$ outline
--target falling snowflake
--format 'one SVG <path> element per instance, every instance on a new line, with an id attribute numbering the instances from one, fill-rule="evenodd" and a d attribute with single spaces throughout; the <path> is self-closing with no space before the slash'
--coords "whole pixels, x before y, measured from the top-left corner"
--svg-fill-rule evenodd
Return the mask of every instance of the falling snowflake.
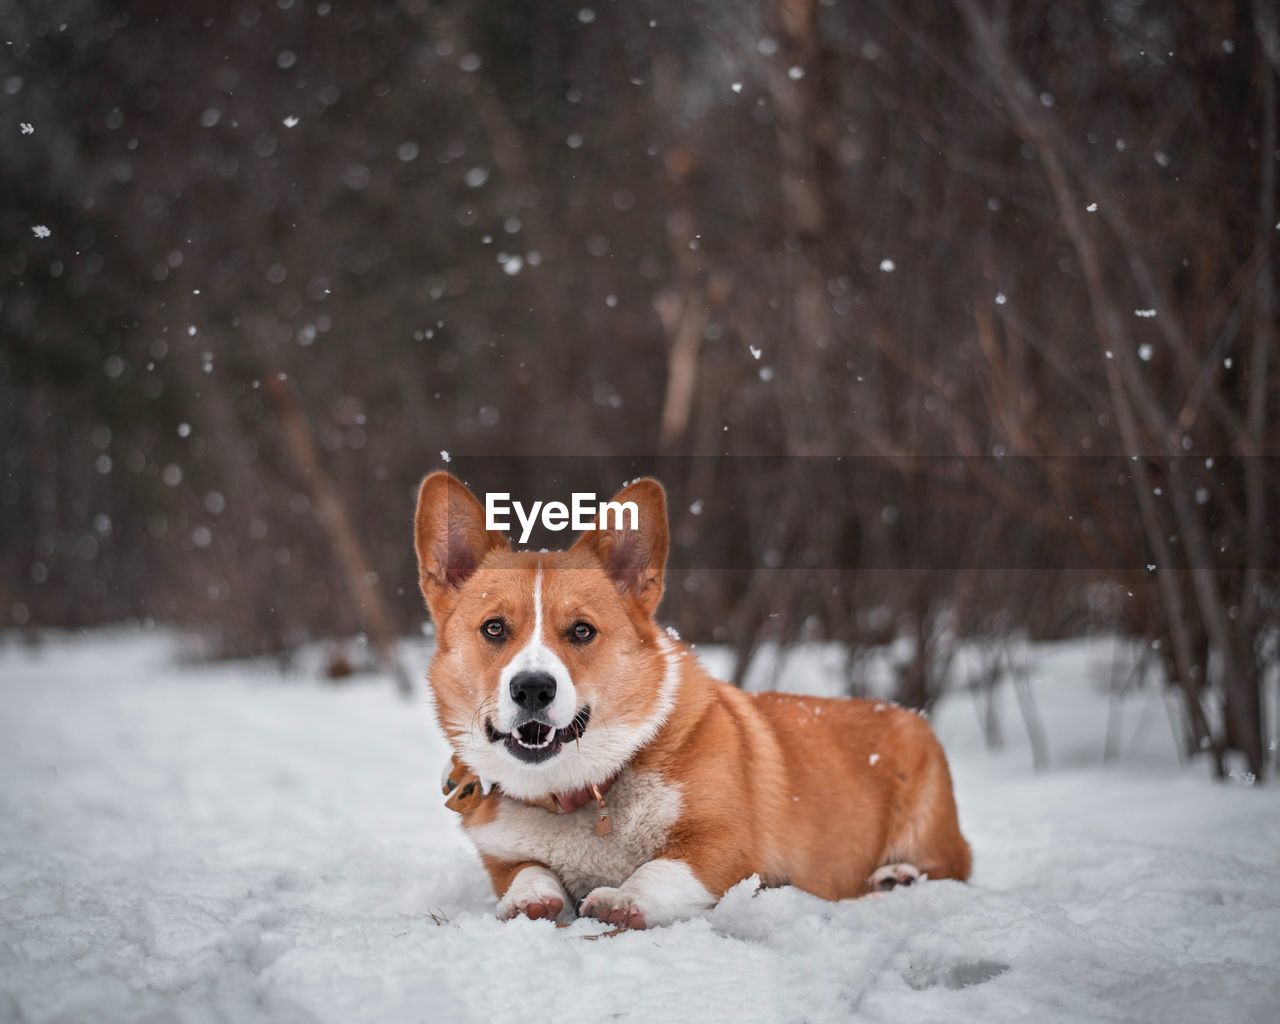
<path id="1" fill-rule="evenodd" d="M 519 274 L 523 267 L 524 261 L 522 257 L 518 255 L 503 255 L 500 258 L 503 271 L 509 276 L 514 276 Z"/>
<path id="2" fill-rule="evenodd" d="M 285 127 L 290 128 L 294 127 L 299 123 L 300 119 L 297 115 L 289 115 L 284 118 L 282 122 Z"/>
<path id="3" fill-rule="evenodd" d="M 1156 310 L 1153 308 L 1149 308 L 1145 309 L 1134 309 L 1134 315 L 1141 318 L 1154 318 L 1156 315 Z"/>
<path id="4" fill-rule="evenodd" d="M 689 507 L 690 514 L 697 516 L 701 515 L 703 508 L 703 503 L 701 499 L 697 499 Z"/>
<path id="5" fill-rule="evenodd" d="M 765 366 L 760 369 L 759 374 L 760 380 L 767 383 L 772 380 L 774 376 L 774 372 L 771 367 Z"/>
<path id="6" fill-rule="evenodd" d="M 758 360 L 762 357 L 762 349 L 754 346 L 749 345 L 749 352 L 753 359 Z"/>
<path id="7" fill-rule="evenodd" d="M 895 262 L 891 259 L 885 258 L 879 264 L 879 268 L 882 272 L 891 273 L 897 268 Z"/>
<path id="8" fill-rule="evenodd" d="M 1086 207 L 1086 211 L 1090 213 L 1096 213 L 1098 209 L 1098 205 L 1095 201 Z"/>
<path id="9" fill-rule="evenodd" d="M 995 297 L 995 303 L 1002 306 L 1007 303 L 1007 298 L 1005 294 L 998 292 Z"/>
<path id="10" fill-rule="evenodd" d="M 797 81 L 803 78 L 805 73 L 803 68 L 799 66 L 792 66 L 788 71 L 788 75 L 791 80 Z"/>
<path id="11" fill-rule="evenodd" d="M 51 233 L 50 229 L 44 224 L 32 226 L 32 231 L 35 237 L 41 239 L 50 237 Z"/>
<path id="12" fill-rule="evenodd" d="M 20 126 L 21 134 L 25 135 L 29 135 L 33 134 L 35 130 L 33 124 L 21 121 Z"/>
<path id="13" fill-rule="evenodd" d="M 1138 357 L 1144 362 L 1149 362 L 1153 359 L 1154 350 L 1152 345 L 1148 343 L 1144 343 L 1138 347 Z"/>
<path id="14" fill-rule="evenodd" d="M 731 88 L 734 93 L 741 93 L 743 88 L 742 82 L 735 82 L 731 84 Z"/>
<path id="15" fill-rule="evenodd" d="M 442 461 L 447 464 L 451 462 L 451 457 L 450 453 L 446 450 L 441 450 L 439 454 Z"/>
<path id="16" fill-rule="evenodd" d="M 880 759 L 880 753 L 872 753 L 869 757 L 868 761 L 869 765 L 873 766 L 877 765 Z"/>

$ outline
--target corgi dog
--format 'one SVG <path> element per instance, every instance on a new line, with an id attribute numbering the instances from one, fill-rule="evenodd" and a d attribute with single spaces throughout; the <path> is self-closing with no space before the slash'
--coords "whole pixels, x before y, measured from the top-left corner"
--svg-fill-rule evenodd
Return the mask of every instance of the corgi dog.
<path id="1" fill-rule="evenodd" d="M 654 479 L 640 479 L 623 488 L 612 501 L 636 503 L 635 522 L 602 520 L 564 552 L 514 552 L 502 532 L 486 529 L 485 509 L 464 484 L 440 471 L 422 482 L 414 522 L 421 588 L 437 632 L 429 676 L 438 721 L 455 754 L 443 787 L 491 877 L 499 918 L 594 918 L 624 930 L 665 925 L 711 908 L 730 887 L 754 874 L 766 886 L 791 885 L 835 901 L 929 878 L 968 879 L 972 857 L 959 827 L 948 765 L 940 744 L 922 717 L 884 702 L 743 692 L 709 677 L 693 654 L 653 619 L 663 594 L 668 535 L 665 491 Z"/>

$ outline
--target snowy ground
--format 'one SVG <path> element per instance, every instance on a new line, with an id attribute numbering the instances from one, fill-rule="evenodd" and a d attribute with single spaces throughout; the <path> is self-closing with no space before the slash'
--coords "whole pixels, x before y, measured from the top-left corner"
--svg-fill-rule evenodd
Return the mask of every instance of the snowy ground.
<path id="1" fill-rule="evenodd" d="M 1096 680 L 1114 654 L 1106 644 L 1038 648 L 1031 666 L 1053 758 L 1051 770 L 1035 776 L 1009 696 L 1004 752 L 985 752 L 969 697 L 956 696 L 935 718 L 955 769 L 962 820 L 977 855 L 973 884 L 932 883 L 873 899 L 833 905 L 784 888 L 754 896 L 741 885 L 706 919 L 600 941 L 584 941 L 598 926 L 494 921 L 485 875 L 436 795 L 443 748 L 423 703 L 406 708 L 387 686 L 364 682 L 333 689 L 246 666 L 180 667 L 164 637 L 97 635 L 27 651 L 0 648 L 0 1022 L 15 1021 L 560 1021 L 1073 1021 L 1276 1021 L 1280 1015 L 1280 788 L 1208 783 L 1202 766 L 1178 769 L 1159 695 L 1139 696 L 1126 705 L 1119 760 L 1101 765 L 1106 704 Z"/>

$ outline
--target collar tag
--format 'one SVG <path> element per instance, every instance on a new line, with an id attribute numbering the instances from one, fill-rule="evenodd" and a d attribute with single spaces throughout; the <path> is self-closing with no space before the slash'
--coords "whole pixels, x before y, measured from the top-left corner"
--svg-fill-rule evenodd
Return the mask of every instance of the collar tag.
<path id="1" fill-rule="evenodd" d="M 591 790 L 597 804 L 598 812 L 594 828 L 596 835 L 605 836 L 612 832 L 612 825 L 605 802 L 604 796 L 599 786 L 593 784 Z"/>

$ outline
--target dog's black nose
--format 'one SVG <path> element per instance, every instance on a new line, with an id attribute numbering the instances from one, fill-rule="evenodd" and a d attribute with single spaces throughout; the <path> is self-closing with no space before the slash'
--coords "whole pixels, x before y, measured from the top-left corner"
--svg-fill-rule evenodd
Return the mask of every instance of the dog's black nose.
<path id="1" fill-rule="evenodd" d="M 554 700 L 556 689 L 556 682 L 550 674 L 543 672 L 520 672 L 513 677 L 510 684 L 510 693 L 515 703 L 523 709 L 534 712 L 543 710 Z"/>

